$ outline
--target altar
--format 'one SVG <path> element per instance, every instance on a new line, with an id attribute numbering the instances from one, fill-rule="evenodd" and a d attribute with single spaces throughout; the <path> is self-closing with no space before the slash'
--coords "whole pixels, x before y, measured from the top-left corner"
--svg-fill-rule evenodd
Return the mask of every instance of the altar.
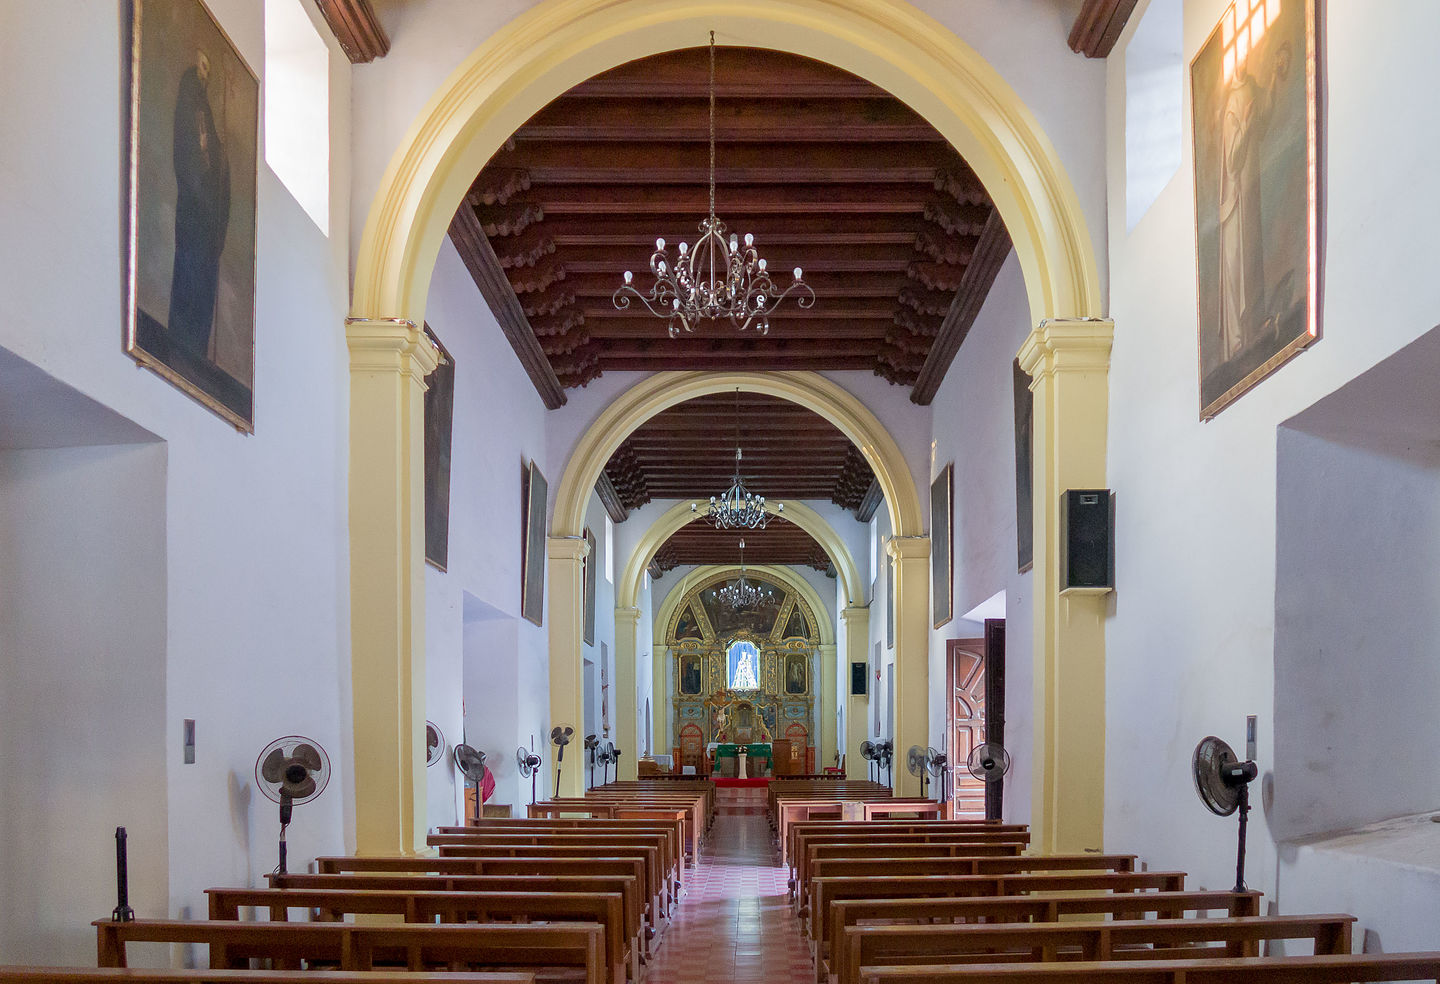
<path id="1" fill-rule="evenodd" d="M 773 772 L 773 748 L 769 742 L 760 742 L 744 744 L 711 742 L 707 749 L 715 763 L 717 771 L 730 778 L 742 778 L 759 777 Z M 729 768 L 721 763 L 727 759 L 736 759 L 735 772 L 733 776 L 728 776 Z"/>

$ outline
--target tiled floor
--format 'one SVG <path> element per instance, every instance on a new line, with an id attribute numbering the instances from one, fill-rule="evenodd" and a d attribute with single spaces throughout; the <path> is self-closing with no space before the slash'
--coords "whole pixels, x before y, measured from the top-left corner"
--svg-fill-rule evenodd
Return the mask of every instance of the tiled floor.
<path id="1" fill-rule="evenodd" d="M 791 912 L 787 901 L 786 872 L 780 866 L 762 806 L 761 811 L 718 815 L 699 863 L 689 876 L 687 896 L 677 909 L 646 975 L 645 984 L 788 984 L 813 980 L 813 971 L 798 920 Z"/>

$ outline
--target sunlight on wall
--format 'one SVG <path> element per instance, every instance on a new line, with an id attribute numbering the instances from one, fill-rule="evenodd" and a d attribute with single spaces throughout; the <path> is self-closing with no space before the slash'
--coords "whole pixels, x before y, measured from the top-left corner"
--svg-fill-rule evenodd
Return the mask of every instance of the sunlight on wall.
<path id="1" fill-rule="evenodd" d="M 1151 0 L 1125 50 L 1126 231 L 1132 231 L 1177 171 L 1181 163 L 1183 114 L 1182 13 L 1180 0 Z"/>
<path id="2" fill-rule="evenodd" d="M 329 236 L 329 50 L 299 0 L 265 0 L 266 69 L 264 86 L 265 154 L 267 164 L 325 235 Z"/>

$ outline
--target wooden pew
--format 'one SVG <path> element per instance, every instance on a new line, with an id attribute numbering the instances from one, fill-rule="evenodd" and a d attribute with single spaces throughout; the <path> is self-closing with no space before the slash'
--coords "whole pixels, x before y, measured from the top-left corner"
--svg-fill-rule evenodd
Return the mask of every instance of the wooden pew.
<path id="1" fill-rule="evenodd" d="M 1249 958 L 1084 962 L 1044 964 L 974 964 L 954 966 L 891 966 L 867 968 L 861 978 L 867 984 L 901 984 L 908 981 L 929 984 L 1339 984 L 1347 982 L 1406 981 L 1440 982 L 1440 952 Z"/>
<path id="2" fill-rule="evenodd" d="M 685 811 L 650 811 L 626 810 L 626 816 L 613 819 L 564 817 L 558 818 L 496 818 L 470 822 L 463 826 L 440 826 L 435 828 L 435 835 L 544 831 L 560 833 L 565 832 L 665 832 L 671 835 L 674 852 L 683 859 L 692 846 L 689 841 L 692 836 Z"/>
<path id="3" fill-rule="evenodd" d="M 613 804 L 596 801 L 578 800 L 580 801 L 539 801 L 527 805 L 527 818 L 574 818 L 615 819 L 618 807 Z"/>
<path id="4" fill-rule="evenodd" d="M 380 971 L 355 972 L 229 969 L 150 969 L 106 967 L 93 968 L 24 966 L 0 966 L 0 984 L 118 984 L 122 982 L 140 982 L 144 984 L 534 984 L 534 974 L 526 972 L 468 972 L 433 974 Z"/>
<path id="5" fill-rule="evenodd" d="M 440 860 L 499 860 L 503 859 L 568 861 L 572 866 L 593 861 L 631 859 L 639 861 L 641 865 L 641 875 L 656 915 L 668 909 L 667 877 L 661 865 L 658 846 L 618 845 L 554 845 L 506 844 L 440 846 Z"/>
<path id="6" fill-rule="evenodd" d="M 938 856 L 1017 856 L 1028 846 L 1028 836 L 980 835 L 964 832 L 908 835 L 873 835 L 868 839 L 862 839 L 851 833 L 836 835 L 812 833 L 796 839 L 797 850 L 790 858 L 790 886 L 793 893 L 796 886 L 807 882 L 810 868 L 815 859 L 823 857 L 891 857 L 896 858 Z"/>
<path id="7" fill-rule="evenodd" d="M 1138 859 L 1133 855 L 1107 855 L 1095 854 L 1028 856 L 1017 855 L 987 856 L 966 853 L 971 849 L 964 845 L 921 845 L 919 850 L 937 852 L 907 856 L 877 850 L 868 855 L 851 851 L 841 856 L 814 858 L 809 862 L 806 876 L 797 886 L 797 901 L 808 898 L 809 878 L 881 875 L 996 875 L 1010 873 L 1076 871 L 1133 872 Z M 822 845 L 809 850 L 823 850 Z"/>
<path id="8" fill-rule="evenodd" d="M 840 899 L 892 899 L 1018 895 L 1036 892 L 1100 892 L 1183 891 L 1185 876 L 1183 872 L 1116 873 L 1112 872 L 1054 872 L 992 875 L 912 875 L 811 877 L 807 927 L 815 953 L 824 953 L 828 940 L 830 903 Z"/>
<path id="9" fill-rule="evenodd" d="M 1178 919 L 1192 913 L 1203 917 L 1215 912 L 1228 917 L 1252 916 L 1260 914 L 1260 892 L 1235 893 L 1230 891 L 1170 892 L 1165 891 L 1051 896 L 1034 895 L 949 898 L 858 899 L 837 900 L 830 906 L 827 940 L 844 940 L 846 930 L 866 923 L 894 925 L 937 922 L 1054 923 L 1065 917 L 1117 918 L 1136 919 L 1151 914 L 1160 919 Z M 846 975 L 847 948 L 839 946 L 816 956 L 817 981 Z"/>
<path id="10" fill-rule="evenodd" d="M 481 848 L 519 846 L 562 847 L 655 848 L 661 876 L 667 887 L 673 885 L 675 890 L 666 893 L 669 898 L 678 898 L 678 888 L 683 884 L 684 867 L 679 835 L 674 829 L 584 830 L 488 830 L 478 828 L 455 834 L 432 834 L 427 839 L 428 845 L 439 849 L 442 856 L 463 856 L 458 848 Z"/>
<path id="11" fill-rule="evenodd" d="M 451 875 L 372 872 L 367 873 L 317 874 L 295 873 L 269 876 L 272 886 L 279 889 L 362 891 L 393 891 L 409 893 L 444 892 L 475 893 L 506 892 L 537 894 L 579 892 L 597 894 L 615 893 L 621 895 L 625 936 L 635 957 L 646 952 L 643 887 L 636 875 L 563 874 L 559 875 L 513 875 L 507 874 Z"/>
<path id="12" fill-rule="evenodd" d="M 780 841 L 782 864 L 793 863 L 801 842 L 812 838 L 817 842 L 827 838 L 834 841 L 868 839 L 888 841 L 927 840 L 930 835 L 939 835 L 942 839 L 963 835 L 977 842 L 984 841 L 1029 844 L 1028 825 L 999 824 L 986 821 L 956 820 L 931 821 L 899 820 L 884 820 L 852 822 L 831 820 L 809 820 L 791 823 Z"/>
<path id="13" fill-rule="evenodd" d="M 593 923 L 438 925 L 262 922 L 166 920 L 137 920 L 126 922 L 96 921 L 98 965 L 123 968 L 127 963 L 127 946 L 141 942 L 207 944 L 212 968 L 239 966 L 248 960 L 266 958 L 298 968 L 302 961 L 335 964 L 340 970 L 363 971 L 391 962 L 415 971 L 466 964 L 495 968 L 561 968 L 582 971 L 585 984 L 604 984 L 603 928 Z"/>
<path id="14" fill-rule="evenodd" d="M 869 966 L 924 966 L 949 964 L 1052 961 L 1068 957 L 1086 961 L 1165 958 L 1180 959 L 1259 956 L 1261 943 L 1277 940 L 1310 940 L 1317 955 L 1349 954 L 1354 917 L 1347 915 L 1288 916 L 1055 923 L 876 926 L 851 927 L 834 945 L 847 953 L 837 984 L 860 984 Z"/>
<path id="15" fill-rule="evenodd" d="M 242 907 L 265 909 L 272 921 L 288 921 L 290 908 L 316 912 L 319 921 L 337 922 L 351 914 L 397 914 L 410 923 L 526 922 L 541 920 L 600 923 L 605 929 L 605 964 L 611 984 L 622 984 L 627 978 L 627 962 L 639 981 L 638 953 L 626 936 L 623 896 L 619 893 L 574 892 L 550 893 L 503 891 L 475 892 L 357 889 L 254 889 L 212 888 L 207 890 L 210 920 L 240 920 Z"/>

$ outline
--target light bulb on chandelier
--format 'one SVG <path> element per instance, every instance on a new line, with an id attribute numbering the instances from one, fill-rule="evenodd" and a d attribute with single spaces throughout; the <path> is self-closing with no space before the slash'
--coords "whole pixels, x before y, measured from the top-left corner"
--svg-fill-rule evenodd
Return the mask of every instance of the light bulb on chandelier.
<path id="1" fill-rule="evenodd" d="M 734 611 L 743 611 L 756 607 L 770 592 L 750 582 L 746 579 L 743 553 L 745 544 L 743 538 L 739 541 L 740 559 L 740 574 L 738 580 L 726 584 L 717 591 L 717 596 L 722 603 Z"/>
<path id="2" fill-rule="evenodd" d="M 760 334 L 769 333 L 769 313 L 794 294 L 798 308 L 807 309 L 814 305 L 815 291 L 803 281 L 803 270 L 798 266 L 793 269 L 794 281 L 781 292 L 768 273 L 766 260 L 758 256 L 751 233 L 742 238 L 731 232 L 726 239 L 726 228 L 715 213 L 715 44 L 713 30 L 710 34 L 709 117 L 709 214 L 699 225 L 700 236 L 692 247 L 683 240 L 678 246 L 678 259 L 672 266 L 665 239 L 658 238 L 649 265 L 656 282 L 646 293 L 635 288 L 633 271 L 624 271 L 624 283 L 611 297 L 617 310 L 627 310 L 635 298 L 654 316 L 667 319 L 669 337 L 693 331 L 699 320 L 728 320 L 737 331 L 753 328 Z"/>
<path id="3" fill-rule="evenodd" d="M 736 391 L 734 416 L 735 426 L 735 467 L 733 483 L 725 492 L 718 496 L 710 495 L 708 511 L 704 515 L 713 527 L 720 529 L 765 529 L 773 515 L 766 508 L 766 497 L 752 493 L 746 488 L 740 474 L 742 455 L 740 444 L 740 400 L 738 387 Z M 783 518 L 784 503 L 776 503 L 774 514 Z M 699 503 L 691 502 L 691 512 L 694 516 L 699 514 Z"/>

